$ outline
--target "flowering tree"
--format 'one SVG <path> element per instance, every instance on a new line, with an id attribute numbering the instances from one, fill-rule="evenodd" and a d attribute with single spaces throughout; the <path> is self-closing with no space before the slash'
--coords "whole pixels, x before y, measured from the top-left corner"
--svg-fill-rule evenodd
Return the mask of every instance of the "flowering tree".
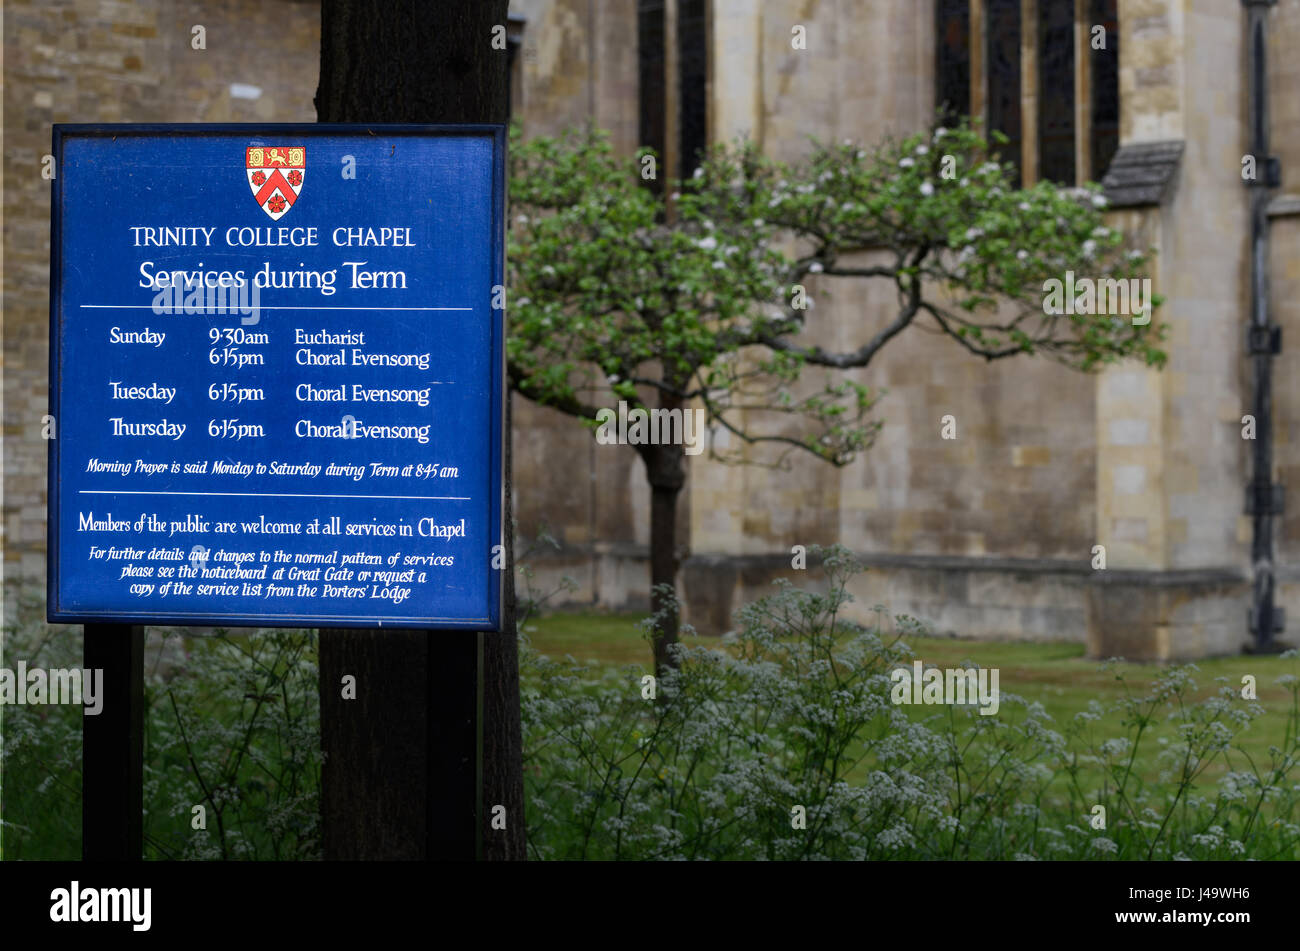
<path id="1" fill-rule="evenodd" d="M 516 392 L 597 426 L 610 392 L 634 411 L 704 409 L 711 433 L 727 430 L 734 448 L 723 451 L 710 439 L 709 454 L 735 463 L 760 460 L 750 447 L 768 443 L 780 450 L 768 463 L 779 464 L 799 449 L 840 467 L 870 446 L 881 424 L 870 417 L 876 396 L 842 372 L 867 366 L 893 338 L 914 324 L 926 325 L 987 360 L 1038 353 L 1084 371 L 1129 356 L 1160 365 L 1159 330 L 1149 319 L 1067 312 L 1044 306 L 1045 285 L 1075 271 L 1097 280 L 1130 280 L 1140 275 L 1147 258 L 1102 221 L 1105 202 L 1097 186 L 1065 188 L 1047 182 L 1017 190 L 977 130 L 965 126 L 935 129 L 867 151 L 853 144 L 815 144 L 806 159 L 792 165 L 767 158 L 750 142 L 716 147 L 667 200 L 642 186 L 651 153 L 620 161 L 602 133 L 572 133 L 513 145 L 511 160 L 509 379 Z M 686 477 L 685 445 L 637 444 L 651 490 L 651 592 L 655 612 L 667 617 L 655 639 L 656 665 L 668 664 L 678 622 L 669 597 L 681 556 L 675 537 L 675 506 Z M 861 342 L 852 349 L 832 352 L 808 340 L 815 304 L 803 282 L 811 276 L 892 282 L 898 301 L 888 312 L 863 315 Z"/>

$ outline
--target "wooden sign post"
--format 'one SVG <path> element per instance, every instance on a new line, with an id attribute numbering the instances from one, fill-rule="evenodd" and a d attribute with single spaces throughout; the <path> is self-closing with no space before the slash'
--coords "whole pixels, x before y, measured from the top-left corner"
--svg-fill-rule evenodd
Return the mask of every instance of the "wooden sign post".
<path id="1" fill-rule="evenodd" d="M 99 715 L 83 715 L 82 858 L 88 861 L 133 861 L 142 859 L 144 722 L 143 663 L 144 627 L 113 624 L 89 624 L 84 626 L 84 668 L 103 671 L 103 705 Z"/>

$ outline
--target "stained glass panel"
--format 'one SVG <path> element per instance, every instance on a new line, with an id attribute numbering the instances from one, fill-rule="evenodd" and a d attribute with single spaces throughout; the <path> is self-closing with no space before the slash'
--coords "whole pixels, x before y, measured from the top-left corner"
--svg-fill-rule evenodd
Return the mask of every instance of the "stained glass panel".
<path id="1" fill-rule="evenodd" d="M 1021 0 L 986 0 L 986 57 L 988 77 L 987 117 L 988 129 L 1002 132 L 1010 140 L 999 148 L 1002 161 L 1013 163 L 1016 169 L 1015 184 L 1020 185 L 1022 136 L 1021 103 Z"/>
<path id="2" fill-rule="evenodd" d="M 1091 0 L 1089 31 L 1089 54 L 1091 58 L 1091 140 L 1090 144 L 1091 178 L 1099 181 L 1103 177 L 1118 146 L 1119 136 L 1119 36 L 1117 12 L 1117 0 Z M 1098 25 L 1104 29 L 1105 49 L 1095 49 L 1093 31 Z"/>
<path id="3" fill-rule="evenodd" d="M 954 125 L 958 117 L 968 114 L 970 106 L 970 11 L 969 0 L 936 0 L 936 44 L 935 67 L 936 108 L 942 110 L 943 124 Z"/>
<path id="4" fill-rule="evenodd" d="M 678 0 L 677 36 L 679 87 L 679 149 L 682 178 L 689 177 L 699 164 L 698 156 L 707 146 L 707 107 L 706 94 L 707 72 L 707 45 L 706 0 Z"/>
<path id="5" fill-rule="evenodd" d="M 665 126 L 665 59 L 664 36 L 665 24 L 663 0 L 638 0 L 637 23 L 639 94 L 639 141 L 641 145 L 654 149 L 662 164 L 666 137 Z M 644 183 L 657 193 L 662 191 L 662 174 Z"/>

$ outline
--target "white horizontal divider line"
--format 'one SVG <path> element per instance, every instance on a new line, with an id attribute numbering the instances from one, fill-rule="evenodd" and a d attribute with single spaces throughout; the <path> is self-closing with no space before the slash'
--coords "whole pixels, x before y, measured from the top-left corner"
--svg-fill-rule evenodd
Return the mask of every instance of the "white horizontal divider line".
<path id="1" fill-rule="evenodd" d="M 473 307 L 440 307 L 366 306 L 326 305 L 279 306 L 262 305 L 249 308 L 253 310 L 307 310 L 394 311 L 472 311 Z M 154 309 L 153 305 L 80 304 L 79 307 L 85 309 Z M 241 308 L 236 308 L 227 313 L 205 314 L 201 312 L 186 316 L 229 316 L 243 312 Z M 163 311 L 158 313 L 159 316 L 181 316 Z"/>
<path id="2" fill-rule="evenodd" d="M 151 495 L 196 496 L 309 498 L 340 498 L 406 500 L 440 500 L 471 501 L 473 497 L 444 497 L 389 495 L 317 494 L 261 493 L 215 492 L 154 491 L 147 490 L 78 490 L 79 494 Z"/>

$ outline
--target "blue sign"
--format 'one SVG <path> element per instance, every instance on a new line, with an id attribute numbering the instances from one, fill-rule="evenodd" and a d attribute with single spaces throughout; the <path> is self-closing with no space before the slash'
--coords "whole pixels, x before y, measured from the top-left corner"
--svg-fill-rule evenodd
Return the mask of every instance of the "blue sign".
<path id="1" fill-rule="evenodd" d="M 210 625 L 499 629 L 502 557 L 504 129 L 500 126 L 94 126 L 54 127 L 50 404 L 48 615 L 50 621 Z"/>

